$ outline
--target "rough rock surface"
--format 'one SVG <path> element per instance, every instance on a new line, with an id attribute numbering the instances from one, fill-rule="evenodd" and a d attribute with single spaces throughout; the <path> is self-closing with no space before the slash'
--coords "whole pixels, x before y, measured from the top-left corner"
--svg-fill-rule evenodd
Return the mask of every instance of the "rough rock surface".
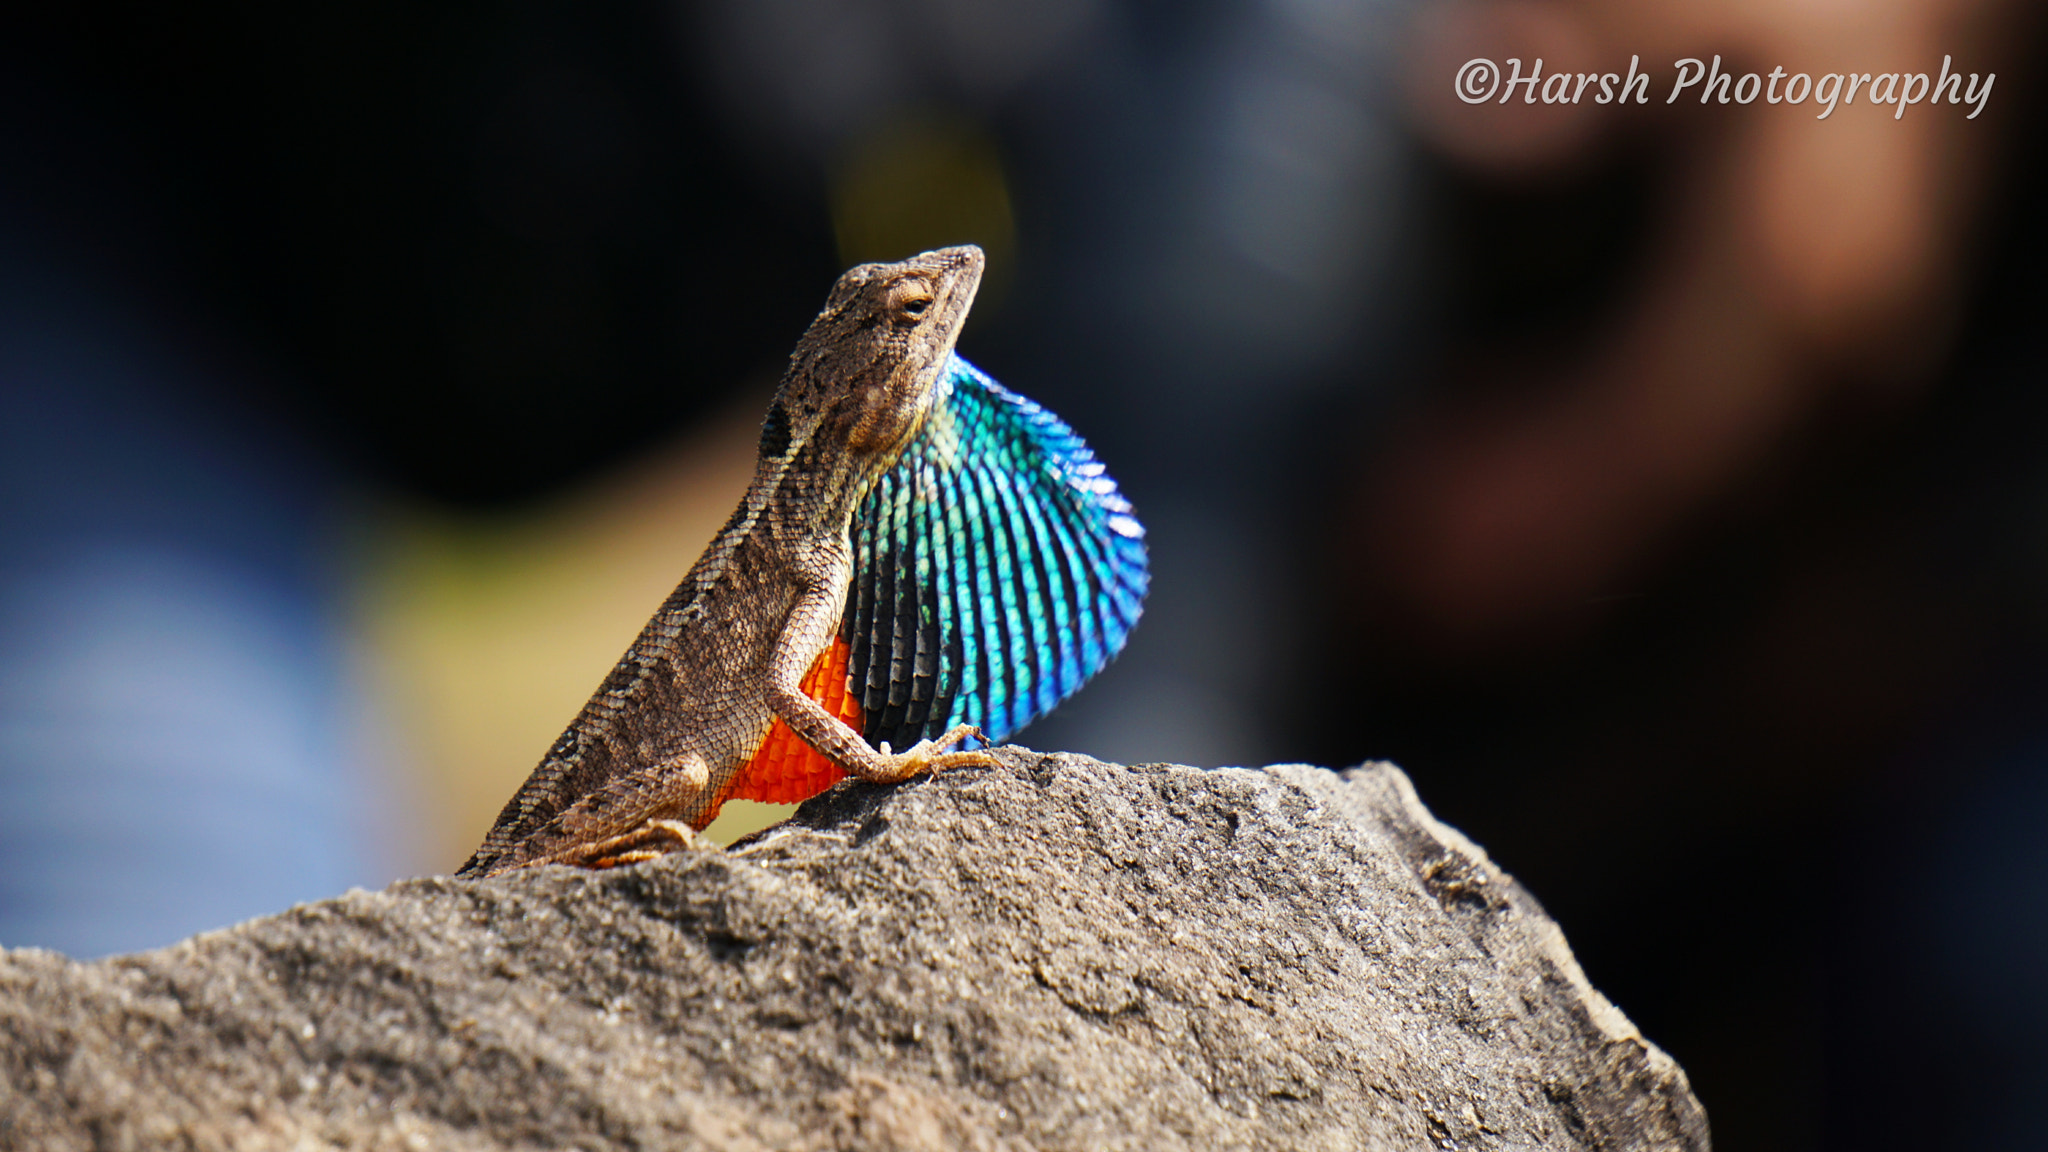
<path id="1" fill-rule="evenodd" d="M 1681 1070 L 1585 981 L 1554 922 L 1472 843 L 1431 818 L 1393 766 L 1201 770 L 1165 765 L 1126 767 L 1011 748 L 998 769 L 962 771 L 892 789 L 847 784 L 736 851 L 688 853 L 604 874 L 546 868 L 479 883 L 429 878 L 304 906 L 154 952 L 87 964 L 31 949 L 0 954 L 0 1147 L 29 1149 L 520 1149 L 1709 1148 L 1706 1119 Z"/>

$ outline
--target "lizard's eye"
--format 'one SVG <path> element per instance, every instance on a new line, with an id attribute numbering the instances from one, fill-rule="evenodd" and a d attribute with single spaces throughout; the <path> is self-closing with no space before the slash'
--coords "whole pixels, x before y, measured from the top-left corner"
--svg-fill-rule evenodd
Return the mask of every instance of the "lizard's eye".
<path id="1" fill-rule="evenodd" d="M 928 296 L 914 296 L 904 301 L 901 305 L 901 310 L 906 314 L 912 317 L 921 317 L 926 313 L 932 302 L 932 298 Z"/>

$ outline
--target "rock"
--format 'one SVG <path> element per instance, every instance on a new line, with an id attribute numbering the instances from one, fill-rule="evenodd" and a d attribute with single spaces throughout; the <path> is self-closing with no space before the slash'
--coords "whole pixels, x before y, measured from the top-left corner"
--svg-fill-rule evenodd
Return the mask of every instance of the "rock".
<path id="1" fill-rule="evenodd" d="M 476 883 L 433 877 L 299 907 L 155 952 L 85 964 L 29 948 L 0 955 L 0 1146 L 42 1149 L 1117 1149 L 1708 1149 L 1707 1121 L 1681 1070 L 1585 981 L 1554 922 L 1478 848 L 1427 813 L 1398 769 L 1124 767 L 1009 748 L 997 769 L 960 771 L 894 788 L 845 784 L 734 851 L 691 852 L 604 874 L 545 868 Z"/>

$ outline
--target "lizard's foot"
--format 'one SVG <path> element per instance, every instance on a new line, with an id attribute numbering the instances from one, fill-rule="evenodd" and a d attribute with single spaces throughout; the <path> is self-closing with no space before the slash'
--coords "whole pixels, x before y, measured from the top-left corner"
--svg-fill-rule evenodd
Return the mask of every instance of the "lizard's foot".
<path id="1" fill-rule="evenodd" d="M 590 844 L 557 856 L 553 862 L 591 869 L 606 869 L 644 862 L 674 852 L 702 846 L 696 831 L 683 821 L 652 820 L 629 832 Z"/>
<path id="2" fill-rule="evenodd" d="M 861 773 L 862 777 L 878 783 L 895 783 L 923 773 L 935 772 L 958 767 L 992 767 L 998 763 L 988 750 L 940 751 L 970 737 L 981 738 L 980 729 L 971 725 L 960 725 L 935 740 L 924 740 L 902 753 L 883 753 L 881 770 L 872 775 Z"/>

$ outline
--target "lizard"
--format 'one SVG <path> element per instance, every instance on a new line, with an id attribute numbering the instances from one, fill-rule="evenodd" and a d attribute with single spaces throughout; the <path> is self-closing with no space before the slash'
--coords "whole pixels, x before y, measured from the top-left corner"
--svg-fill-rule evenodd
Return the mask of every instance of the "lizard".
<path id="1" fill-rule="evenodd" d="M 756 470 L 740 506 L 517 792 L 457 876 L 485 877 L 544 863 L 615 867 L 692 845 L 728 798 L 801 801 L 846 776 L 890 784 L 944 769 L 994 765 L 986 749 L 1052 708 L 1117 655 L 1140 615 L 1149 577 L 1142 525 L 1086 444 L 1053 414 L 991 380 L 954 351 L 985 267 L 982 250 L 968 244 L 845 271 L 793 352 L 762 425 Z"/>

